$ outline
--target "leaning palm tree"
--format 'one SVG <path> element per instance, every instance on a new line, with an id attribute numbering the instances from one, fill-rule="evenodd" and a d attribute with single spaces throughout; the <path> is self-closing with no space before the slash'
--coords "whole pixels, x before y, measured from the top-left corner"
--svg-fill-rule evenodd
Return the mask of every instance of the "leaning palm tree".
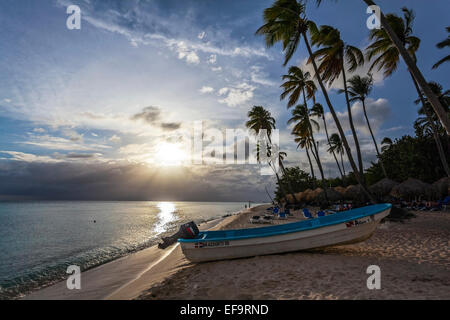
<path id="1" fill-rule="evenodd" d="M 261 106 L 255 106 L 248 112 L 248 116 L 249 120 L 246 123 L 246 127 L 252 131 L 258 137 L 262 130 L 266 130 L 267 136 L 270 139 L 272 131 L 275 129 L 275 119 L 272 117 L 270 112 Z M 261 157 L 261 146 L 258 140 L 257 146 L 256 155 L 258 162 L 260 161 Z M 283 195 L 286 195 L 286 193 L 283 189 L 283 187 L 280 182 L 279 174 L 275 171 L 276 177 Z"/>
<path id="2" fill-rule="evenodd" d="M 363 111 L 365 119 L 375 147 L 378 159 L 379 159 L 382 170 L 385 177 L 388 178 L 383 162 L 380 157 L 379 148 L 373 133 L 367 113 L 365 101 L 369 95 L 372 89 L 373 85 L 373 77 L 369 72 L 368 76 L 364 77 L 357 75 L 354 76 L 348 80 L 348 93 L 350 97 L 350 102 L 357 101 L 361 101 L 363 107 Z"/>
<path id="3" fill-rule="evenodd" d="M 283 65 L 287 64 L 299 46 L 302 37 L 310 57 L 312 57 L 313 53 L 309 42 L 308 31 L 309 21 L 306 16 L 305 5 L 303 1 L 291 0 L 276 0 L 271 7 L 264 10 L 263 19 L 264 17 L 264 25 L 259 28 L 256 32 L 257 35 L 264 35 L 267 47 L 272 47 L 276 42 L 281 42 L 285 57 Z M 356 164 L 351 154 L 349 145 L 340 122 L 332 105 L 327 91 L 318 71 L 317 64 L 313 58 L 312 63 L 314 70 L 315 76 L 319 84 L 327 104 L 332 115 L 344 145 L 350 164 L 355 172 L 358 172 Z M 363 186 L 364 193 L 373 201 L 376 201 L 370 194 L 367 188 Z M 356 178 L 361 185 L 363 182 L 359 175 L 356 175 Z"/>
<path id="4" fill-rule="evenodd" d="M 301 95 L 303 97 L 303 101 L 304 105 L 307 105 L 307 99 L 313 98 L 315 93 L 317 89 L 315 84 L 311 77 L 310 72 L 305 72 L 300 68 L 296 66 L 291 66 L 289 69 L 288 74 L 282 76 L 282 79 L 286 81 L 281 85 L 284 90 L 280 96 L 280 100 L 282 100 L 289 96 L 287 107 L 289 108 L 295 105 L 298 101 Z"/>
<path id="5" fill-rule="evenodd" d="M 312 152 L 317 164 L 321 177 L 324 190 L 326 189 L 326 183 L 324 175 L 324 172 L 319 155 L 318 148 L 314 136 L 314 132 L 313 127 L 317 130 L 321 129 L 318 122 L 310 117 L 310 112 L 305 105 L 297 105 L 292 111 L 292 117 L 288 120 L 288 124 L 294 124 L 292 131 L 292 135 L 303 137 L 310 137 L 313 147 L 314 152 Z"/>
<path id="6" fill-rule="evenodd" d="M 450 47 L 450 34 L 446 39 L 440 42 L 436 45 L 437 48 L 442 49 L 445 47 Z M 447 56 L 438 61 L 436 64 L 434 64 L 432 68 L 435 69 L 445 62 L 449 62 L 450 60 L 450 55 L 447 55 Z M 446 27 L 447 32 L 450 33 L 450 26 L 448 27 Z"/>
<path id="7" fill-rule="evenodd" d="M 370 70 L 376 67 L 380 70 L 384 69 L 384 75 L 389 76 L 397 69 L 400 59 L 398 51 L 392 44 L 385 30 L 381 29 L 373 29 L 370 34 L 370 38 L 373 42 L 367 47 L 367 58 L 370 60 L 376 57 L 371 66 Z M 416 60 L 416 53 L 420 45 L 420 39 L 412 35 L 413 30 L 412 26 L 415 16 L 413 11 L 403 7 L 404 18 L 393 14 L 389 14 L 385 17 L 389 24 L 401 40 L 412 59 Z M 447 175 L 450 175 L 444 151 L 441 144 L 436 130 L 432 127 L 434 137 L 442 164 Z M 427 104 L 418 83 L 411 70 L 409 70 L 412 81 L 423 106 Z M 448 112 L 445 117 L 448 119 Z M 426 115 L 430 118 L 430 113 Z M 437 99 L 441 106 L 439 99 Z"/>
<path id="8" fill-rule="evenodd" d="M 411 57 L 402 40 L 395 30 L 388 21 L 387 17 L 380 11 L 380 21 L 383 28 L 379 30 L 384 30 L 388 38 L 392 44 L 392 48 L 396 50 L 402 57 L 413 76 L 429 101 L 433 109 L 447 132 L 450 133 L 450 120 L 443 107 L 428 85 L 424 77 L 418 68 L 415 60 Z M 362 0 L 369 6 L 376 6 L 375 2 L 371 0 Z M 323 0 L 316 0 L 318 6 Z"/>
<path id="9" fill-rule="evenodd" d="M 345 176 L 345 168 L 343 160 L 343 155 L 345 151 L 343 145 L 342 141 L 341 141 L 340 137 L 337 133 L 333 133 L 330 137 L 330 145 L 327 151 L 335 153 L 340 154 L 341 158 L 341 162 L 343 173 L 344 178 Z"/>
<path id="10" fill-rule="evenodd" d="M 326 135 L 327 139 L 328 146 L 330 146 L 330 138 L 328 132 L 324 109 L 320 103 L 315 103 L 311 109 L 311 116 L 314 117 L 321 118 L 323 122 Z M 336 164 L 341 175 L 342 179 L 344 179 L 344 175 L 338 160 L 336 156 L 336 154 L 332 149 L 332 154 L 336 162 Z"/>
<path id="11" fill-rule="evenodd" d="M 248 113 L 248 117 L 249 119 L 246 123 L 246 127 L 254 132 L 258 136 L 262 130 L 266 130 L 267 137 L 269 141 L 266 144 L 266 148 L 267 156 L 270 157 L 270 149 L 272 145 L 271 138 L 272 131 L 275 129 L 275 119 L 272 117 L 270 112 L 261 106 L 254 106 Z M 269 160 L 269 164 L 274 171 L 277 181 L 284 196 L 288 195 L 287 194 L 284 189 L 277 171 L 275 165 L 270 163 Z M 258 142 L 256 151 L 257 155 L 257 160 L 260 161 L 261 157 L 260 151 L 261 147 Z M 290 191 L 294 199 L 296 199 L 293 191 L 288 180 Z M 281 167 L 284 169 L 284 166 Z M 274 167 L 271 166 L 274 165 Z"/>
<path id="12" fill-rule="evenodd" d="M 312 22 L 310 25 L 311 40 L 313 44 L 320 47 L 308 61 L 311 62 L 313 58 L 318 60 L 320 64 L 318 69 L 324 81 L 331 85 L 338 77 L 342 76 L 343 84 L 347 107 L 349 122 L 355 144 L 357 155 L 361 180 L 364 180 L 363 172 L 364 174 L 363 164 L 360 146 L 353 120 L 352 112 L 348 92 L 346 76 L 346 70 L 353 73 L 358 67 L 364 63 L 364 57 L 361 51 L 356 47 L 346 44 L 341 38 L 339 30 L 330 26 L 322 25 L 319 30 Z M 348 68 L 345 67 L 347 63 Z"/>

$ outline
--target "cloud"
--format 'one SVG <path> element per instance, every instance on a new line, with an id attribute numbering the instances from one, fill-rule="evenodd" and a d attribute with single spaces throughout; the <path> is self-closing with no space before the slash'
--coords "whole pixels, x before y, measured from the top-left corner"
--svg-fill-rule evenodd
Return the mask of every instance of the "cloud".
<path id="1" fill-rule="evenodd" d="M 132 120 L 142 120 L 146 122 L 147 123 L 152 124 L 159 120 L 161 116 L 161 109 L 158 107 L 152 106 L 148 106 L 150 107 L 145 107 L 142 111 L 142 112 L 136 114 L 131 117 Z"/>
<path id="2" fill-rule="evenodd" d="M 219 99 L 219 102 L 226 104 L 230 107 L 234 107 L 242 104 L 248 101 L 253 98 L 253 92 L 257 88 L 246 83 L 241 83 L 234 87 L 226 87 L 219 90 L 219 95 L 226 95 L 226 97 L 222 99 Z"/>
<path id="3" fill-rule="evenodd" d="M 200 32 L 197 37 L 198 37 L 198 39 L 202 40 L 202 38 L 203 40 L 206 34 L 204 31 L 202 32 Z"/>
<path id="4" fill-rule="evenodd" d="M 36 146 L 46 149 L 54 150 L 79 151 L 96 151 L 100 149 L 107 149 L 111 148 L 110 146 L 94 143 L 88 143 L 84 142 L 76 137 L 74 137 L 71 139 L 66 139 L 66 138 L 48 135 L 39 135 L 29 134 L 28 140 L 20 142 L 22 144 Z"/>
<path id="5" fill-rule="evenodd" d="M 211 93 L 214 92 L 214 88 L 208 86 L 204 86 L 198 91 L 201 91 L 199 92 L 203 94 L 207 93 Z"/>
<path id="6" fill-rule="evenodd" d="M 118 136 L 114 134 L 114 135 L 109 138 L 108 140 L 114 143 L 119 143 L 121 140 L 122 139 Z"/>
<path id="7" fill-rule="evenodd" d="M 251 77 L 251 81 L 255 83 L 267 86 L 277 86 L 277 83 L 269 79 L 267 74 L 263 72 L 261 67 L 259 66 L 253 66 L 249 69 L 251 69 L 250 75 Z"/>
<path id="8" fill-rule="evenodd" d="M 216 67 L 212 67 L 211 70 L 215 72 L 217 72 L 222 71 L 222 67 L 220 66 Z"/>
<path id="9" fill-rule="evenodd" d="M 41 128 L 35 128 L 34 127 L 33 132 L 41 133 L 45 133 L 47 131 L 45 129 Z"/>
<path id="10" fill-rule="evenodd" d="M 171 123 L 161 123 L 161 128 L 166 131 L 173 131 L 179 129 L 181 127 L 181 123 L 169 122 Z"/>
<path id="11" fill-rule="evenodd" d="M 217 56 L 216 54 L 212 54 L 212 56 L 211 54 L 207 60 L 207 63 L 210 64 L 215 64 L 217 61 Z"/>
<path id="12" fill-rule="evenodd" d="M 178 58 L 181 60 L 185 59 L 188 64 L 199 64 L 200 60 L 200 59 L 195 51 L 189 48 L 184 41 L 180 41 L 178 42 L 174 42 L 174 44 L 170 48 L 178 53 Z"/>
<path id="13" fill-rule="evenodd" d="M 390 106 L 387 99 L 381 98 L 376 100 L 369 98 L 366 101 L 366 108 L 371 127 L 375 135 L 385 122 L 389 119 L 391 112 Z M 351 106 L 353 122 L 358 133 L 367 136 L 371 135 L 364 116 L 362 103 L 358 101 Z M 345 132 L 350 132 L 350 125 L 347 111 L 343 112 L 337 112 L 338 117 Z M 326 112 L 326 119 L 330 134 L 337 131 L 334 121 L 330 112 Z"/>
<path id="14" fill-rule="evenodd" d="M 172 168 L 152 167 L 147 165 L 127 162 L 107 162 L 103 161 L 85 162 L 71 162 L 63 161 L 51 163 L 31 161 L 8 161 L 2 160 L 0 164 L 0 200 L 17 199 L 56 200 L 136 200 L 207 201 L 261 201 L 265 199 L 263 187 L 267 178 L 258 174 L 258 169 L 252 166 L 176 167 Z"/>

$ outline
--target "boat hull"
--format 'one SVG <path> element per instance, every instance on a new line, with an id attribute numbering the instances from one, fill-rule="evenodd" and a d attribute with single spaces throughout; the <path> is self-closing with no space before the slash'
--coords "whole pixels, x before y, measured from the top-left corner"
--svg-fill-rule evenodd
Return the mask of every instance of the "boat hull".
<path id="1" fill-rule="evenodd" d="M 270 236 L 260 237 L 256 237 L 245 239 L 224 239 L 219 241 L 201 240 L 194 242 L 181 242 L 181 247 L 183 252 L 187 259 L 193 262 L 201 262 L 219 260 L 240 258 L 305 250 L 354 243 L 366 240 L 375 232 L 377 226 L 381 220 L 388 215 L 390 211 L 390 207 L 383 211 L 364 217 L 332 225 L 325 226 L 312 229 Z"/>

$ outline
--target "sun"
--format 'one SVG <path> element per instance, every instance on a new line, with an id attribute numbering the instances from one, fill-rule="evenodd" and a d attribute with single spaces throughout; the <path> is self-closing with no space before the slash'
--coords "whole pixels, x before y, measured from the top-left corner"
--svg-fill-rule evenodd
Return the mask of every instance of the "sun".
<path id="1" fill-rule="evenodd" d="M 171 143 L 162 143 L 157 146 L 157 150 L 153 158 L 153 162 L 161 166 L 173 166 L 182 165 L 187 159 L 187 153 L 179 145 Z"/>

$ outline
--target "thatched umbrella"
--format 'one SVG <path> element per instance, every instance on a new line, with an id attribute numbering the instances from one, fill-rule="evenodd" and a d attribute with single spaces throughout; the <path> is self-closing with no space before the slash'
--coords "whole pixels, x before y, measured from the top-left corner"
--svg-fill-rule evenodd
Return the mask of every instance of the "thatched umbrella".
<path id="1" fill-rule="evenodd" d="M 310 200 L 308 201 L 315 201 L 316 197 L 322 192 L 323 192 L 323 189 L 318 187 L 319 188 L 314 189 L 309 195 Z"/>
<path id="2" fill-rule="evenodd" d="M 337 191 L 333 188 L 327 188 L 326 193 L 327 191 L 327 195 L 328 201 L 332 202 L 336 202 L 342 200 L 343 198 L 342 194 Z M 326 201 L 325 197 L 325 193 L 323 190 L 315 197 L 315 201 L 319 203 L 323 203 Z"/>
<path id="3" fill-rule="evenodd" d="M 313 200 L 312 199 L 313 190 L 309 189 L 306 189 L 303 193 L 303 199 L 305 202 L 309 202 Z"/>
<path id="4" fill-rule="evenodd" d="M 367 196 L 366 195 L 363 191 L 361 186 L 359 185 L 351 185 L 347 187 L 344 194 L 344 199 L 349 200 L 354 200 L 360 202 L 364 202 L 368 200 Z"/>
<path id="5" fill-rule="evenodd" d="M 343 196 L 344 196 L 346 188 L 345 188 L 341 186 L 336 186 L 338 187 L 334 187 L 334 190 L 341 194 Z"/>
<path id="6" fill-rule="evenodd" d="M 434 195 L 436 199 L 442 199 L 446 197 L 449 193 L 450 183 L 450 178 L 448 177 L 444 177 L 437 181 L 432 184 L 433 195 Z"/>
<path id="7" fill-rule="evenodd" d="M 372 193 L 378 197 L 382 197 L 387 195 L 391 192 L 392 188 L 399 184 L 398 183 L 394 181 L 387 178 L 384 178 L 376 183 L 369 187 L 369 189 Z"/>
<path id="8" fill-rule="evenodd" d="M 423 196 L 430 195 L 431 185 L 423 182 L 417 179 L 411 178 L 394 187 L 391 191 L 390 195 L 391 195 L 397 198 L 405 198 L 410 199 Z"/>

